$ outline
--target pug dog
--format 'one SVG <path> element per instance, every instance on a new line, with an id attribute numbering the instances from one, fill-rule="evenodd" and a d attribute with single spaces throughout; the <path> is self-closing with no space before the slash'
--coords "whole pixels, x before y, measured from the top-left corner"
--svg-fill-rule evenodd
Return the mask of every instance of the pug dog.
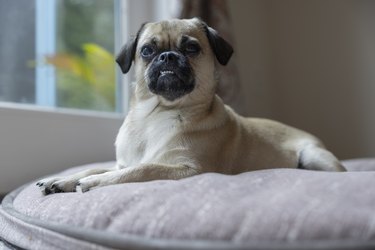
<path id="1" fill-rule="evenodd" d="M 45 194 L 64 192 L 73 192 L 79 189 L 83 192 L 102 186 L 131 182 L 141 182 L 162 179 L 180 179 L 203 173 L 214 172 L 233 175 L 249 171 L 276 168 L 298 168 L 312 170 L 337 171 L 346 171 L 336 157 L 323 146 L 322 142 L 310 134 L 275 121 L 257 118 L 246 118 L 237 114 L 215 94 L 217 86 L 216 68 L 217 62 L 226 66 L 233 53 L 232 46 L 213 29 L 197 18 L 180 20 L 177 19 L 145 24 L 139 30 L 135 38 L 126 44 L 116 59 L 123 73 L 127 73 L 134 62 L 136 80 L 131 107 L 125 120 L 118 133 L 116 141 L 116 164 L 113 168 L 91 169 L 68 176 L 48 178 L 37 183 Z"/>

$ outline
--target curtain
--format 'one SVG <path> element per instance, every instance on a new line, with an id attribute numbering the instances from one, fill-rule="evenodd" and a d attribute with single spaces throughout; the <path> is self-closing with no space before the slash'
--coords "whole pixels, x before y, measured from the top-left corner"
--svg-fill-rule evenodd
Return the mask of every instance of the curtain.
<path id="1" fill-rule="evenodd" d="M 181 0 L 181 9 L 180 18 L 187 18 L 198 17 L 205 21 L 208 25 L 217 30 L 220 35 L 233 46 L 235 52 L 228 64 L 223 66 L 217 63 L 219 77 L 218 75 L 219 82 L 218 85 L 217 93 L 223 100 L 227 104 L 240 113 L 244 112 L 245 108 L 243 104 L 243 98 L 241 98 L 241 87 L 236 62 L 236 50 L 235 43 L 232 31 L 233 29 L 231 23 L 229 11 L 226 0 Z"/>

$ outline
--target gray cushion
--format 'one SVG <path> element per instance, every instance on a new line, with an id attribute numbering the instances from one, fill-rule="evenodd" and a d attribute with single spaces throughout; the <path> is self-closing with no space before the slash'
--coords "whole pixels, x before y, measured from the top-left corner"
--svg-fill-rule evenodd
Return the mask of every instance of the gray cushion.
<path id="1" fill-rule="evenodd" d="M 213 173 L 204 174 L 176 181 L 170 180 L 162 180 L 140 183 L 128 183 L 104 187 L 84 193 L 61 193 L 43 196 L 34 182 L 14 192 L 3 201 L 3 206 L 0 211 L 0 237 L 13 244 L 30 249 L 35 249 L 65 244 L 69 249 L 101 247 L 105 248 L 142 249 L 157 247 L 174 249 L 178 248 L 213 249 L 283 249 L 312 248 L 319 246 L 324 248 L 339 249 L 344 246 L 358 249 L 375 246 L 375 159 L 349 160 L 343 163 L 351 171 L 343 173 L 322 172 L 293 169 L 277 169 L 249 172 L 232 176 Z M 101 165 L 112 166 L 113 162 L 93 164 L 67 170 L 61 174 L 68 174 L 86 168 Z M 25 241 L 25 235 L 16 231 L 19 223 L 24 227 L 33 226 L 28 232 L 33 236 Z M 12 229 L 6 228 L 10 223 L 14 224 Z"/>

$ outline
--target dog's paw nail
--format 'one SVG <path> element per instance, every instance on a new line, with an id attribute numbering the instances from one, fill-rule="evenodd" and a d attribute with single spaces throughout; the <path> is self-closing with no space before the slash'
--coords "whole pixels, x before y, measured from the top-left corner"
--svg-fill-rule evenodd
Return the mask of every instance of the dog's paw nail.
<path id="1" fill-rule="evenodd" d="M 44 182 L 37 182 L 36 185 L 40 187 L 44 186 Z"/>

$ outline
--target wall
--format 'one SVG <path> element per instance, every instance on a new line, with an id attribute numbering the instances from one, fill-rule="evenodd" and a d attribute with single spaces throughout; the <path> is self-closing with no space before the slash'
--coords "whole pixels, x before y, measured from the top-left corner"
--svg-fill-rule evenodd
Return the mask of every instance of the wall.
<path id="1" fill-rule="evenodd" d="M 252 116 L 260 116 L 272 118 L 306 130 L 320 137 L 331 150 L 340 158 L 368 157 L 375 156 L 375 110 L 375 67 L 375 2 L 362 0 L 358 1 L 353 0 L 313 1 L 283 0 L 253 1 L 239 0 L 229 2 L 233 20 L 242 83 L 248 94 L 248 114 Z"/>

